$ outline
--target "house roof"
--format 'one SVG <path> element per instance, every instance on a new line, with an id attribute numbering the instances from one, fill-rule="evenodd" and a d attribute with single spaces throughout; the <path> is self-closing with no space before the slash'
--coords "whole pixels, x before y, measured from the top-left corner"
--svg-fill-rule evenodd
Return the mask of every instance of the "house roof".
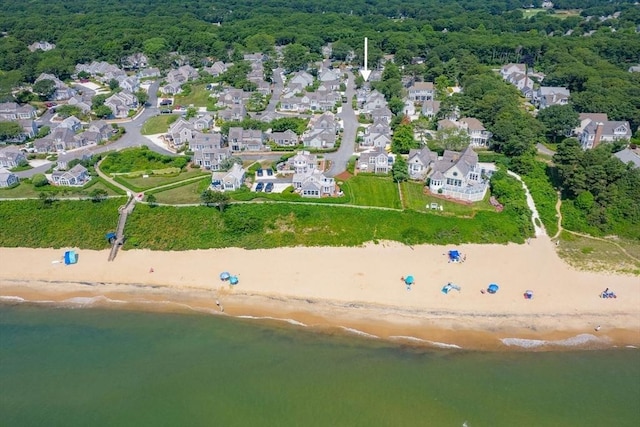
<path id="1" fill-rule="evenodd" d="M 633 150 L 629 148 L 625 148 L 624 150 L 614 153 L 614 156 L 621 160 L 625 164 L 629 163 L 633 164 L 635 168 L 640 168 L 640 149 Z"/>
<path id="2" fill-rule="evenodd" d="M 466 123 L 467 126 L 469 130 L 476 131 L 484 131 L 485 129 L 482 123 L 482 122 L 475 118 L 470 118 L 466 117 L 460 119 L 460 122 Z"/>

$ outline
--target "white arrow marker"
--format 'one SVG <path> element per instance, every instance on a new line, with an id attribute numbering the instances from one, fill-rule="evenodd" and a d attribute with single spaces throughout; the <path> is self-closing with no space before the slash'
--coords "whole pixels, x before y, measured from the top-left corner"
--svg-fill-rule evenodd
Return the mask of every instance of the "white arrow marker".
<path id="1" fill-rule="evenodd" d="M 368 39 L 366 36 L 364 39 L 364 69 L 360 70 L 360 72 L 365 81 L 367 81 L 371 73 L 371 72 L 368 68 L 367 64 L 368 60 Z"/>

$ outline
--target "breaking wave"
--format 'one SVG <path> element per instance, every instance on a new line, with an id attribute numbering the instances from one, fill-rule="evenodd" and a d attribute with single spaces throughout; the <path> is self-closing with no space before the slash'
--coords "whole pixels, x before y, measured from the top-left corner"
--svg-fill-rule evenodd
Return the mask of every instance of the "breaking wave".
<path id="1" fill-rule="evenodd" d="M 439 348 L 448 349 L 462 349 L 462 347 L 456 344 L 446 343 L 428 340 L 415 337 L 411 336 L 391 336 L 388 338 L 395 340 L 402 340 L 420 343 L 428 344 L 435 347 Z"/>
<path id="2" fill-rule="evenodd" d="M 583 346 L 589 344 L 601 343 L 600 344 L 608 342 L 609 339 L 597 337 L 591 334 L 580 334 L 575 336 L 561 340 L 541 340 L 517 338 L 504 338 L 500 340 L 504 345 L 525 348 L 537 348 L 546 346 L 567 347 Z"/>

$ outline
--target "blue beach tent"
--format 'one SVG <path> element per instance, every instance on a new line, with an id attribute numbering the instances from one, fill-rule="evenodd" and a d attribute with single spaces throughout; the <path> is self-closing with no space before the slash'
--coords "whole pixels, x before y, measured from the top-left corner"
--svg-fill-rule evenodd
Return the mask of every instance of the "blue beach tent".
<path id="1" fill-rule="evenodd" d="M 76 252 L 72 250 L 64 252 L 64 261 L 65 265 L 75 264 L 78 260 L 78 256 Z"/>
<path id="2" fill-rule="evenodd" d="M 410 285 L 412 285 L 414 282 L 414 277 L 411 275 L 410 275 L 405 278 L 405 284 Z"/>
<path id="3" fill-rule="evenodd" d="M 237 276 L 231 276 L 229 279 L 231 285 L 235 285 L 238 284 L 239 280 Z"/>
<path id="4" fill-rule="evenodd" d="M 231 276 L 230 277 L 230 273 L 226 272 L 222 272 L 220 275 L 220 279 L 223 281 L 229 280 Z"/>
<path id="5" fill-rule="evenodd" d="M 461 255 L 459 251 L 457 250 L 450 250 L 448 253 L 449 259 L 450 261 L 455 262 L 459 262 L 461 258 Z"/>
<path id="6" fill-rule="evenodd" d="M 499 290 L 499 286 L 497 284 L 493 283 L 492 283 L 488 286 L 487 290 L 489 293 L 494 294 Z"/>

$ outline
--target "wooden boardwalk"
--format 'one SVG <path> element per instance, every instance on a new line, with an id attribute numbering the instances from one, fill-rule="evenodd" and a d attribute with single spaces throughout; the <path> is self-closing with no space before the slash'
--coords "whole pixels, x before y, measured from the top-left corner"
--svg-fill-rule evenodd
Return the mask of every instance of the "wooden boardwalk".
<path id="1" fill-rule="evenodd" d="M 118 249 L 124 242 L 124 231 L 128 215 L 132 212 L 135 206 L 135 197 L 131 196 L 127 203 L 119 208 L 119 217 L 118 224 L 116 232 L 116 237 L 113 241 L 111 250 L 109 256 L 108 261 L 113 261 L 117 254 Z"/>

